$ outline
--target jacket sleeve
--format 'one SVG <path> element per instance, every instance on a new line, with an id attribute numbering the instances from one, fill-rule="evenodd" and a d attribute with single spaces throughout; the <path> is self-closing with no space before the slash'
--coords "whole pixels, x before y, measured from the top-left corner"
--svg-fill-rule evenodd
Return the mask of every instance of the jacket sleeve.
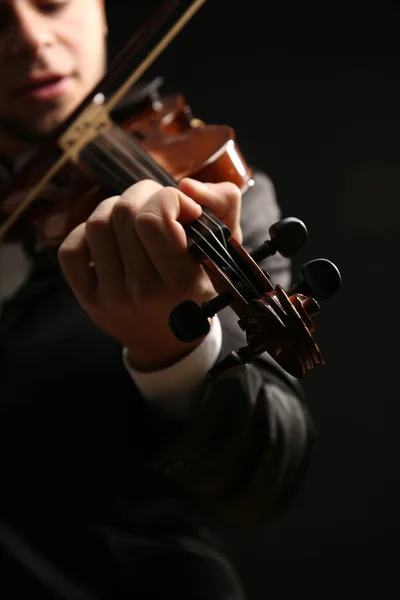
<path id="1" fill-rule="evenodd" d="M 173 440 L 153 462 L 151 466 L 180 484 L 193 498 L 195 502 L 207 507 L 213 514 L 230 523 L 248 525 L 263 522 L 287 503 L 303 478 L 314 442 L 314 430 L 299 383 L 280 368 L 274 360 L 265 354 L 247 366 L 245 370 L 222 377 L 212 384 L 206 384 L 199 396 L 195 415 L 173 436 Z M 256 173 L 254 186 L 244 195 L 242 210 L 243 245 L 249 252 L 269 237 L 268 229 L 280 216 L 272 184 L 264 174 Z M 245 335 L 238 325 L 236 316 L 229 307 L 219 314 L 223 332 L 221 357 L 245 344 Z M 285 287 L 290 283 L 290 262 L 278 254 L 263 263 L 275 284 L 279 283 Z"/>

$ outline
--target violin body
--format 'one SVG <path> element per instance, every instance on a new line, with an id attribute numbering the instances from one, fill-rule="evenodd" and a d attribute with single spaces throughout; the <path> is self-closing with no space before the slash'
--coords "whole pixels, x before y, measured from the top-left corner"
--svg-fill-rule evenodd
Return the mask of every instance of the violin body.
<path id="1" fill-rule="evenodd" d="M 144 110 L 131 121 L 123 121 L 121 127 L 135 138 L 151 157 L 178 181 L 185 177 L 190 177 L 205 182 L 229 181 L 235 184 L 244 192 L 253 183 L 252 172 L 236 144 L 234 131 L 231 127 L 223 125 L 207 125 L 193 116 L 192 112 L 183 95 L 171 94 L 152 101 Z"/>
<path id="2" fill-rule="evenodd" d="M 124 183 L 122 187 L 112 180 L 100 182 L 96 168 L 91 168 L 90 159 L 91 151 L 96 151 L 106 161 L 106 156 L 113 153 L 114 159 L 124 162 L 124 153 L 130 152 L 127 136 L 133 140 L 167 173 L 177 182 L 186 176 L 205 182 L 229 181 L 237 185 L 243 193 L 253 184 L 252 171 L 247 164 L 236 143 L 234 129 L 224 125 L 207 125 L 194 117 L 182 94 L 159 95 L 154 92 L 154 86 L 149 84 L 147 97 L 143 98 L 143 88 L 140 89 L 140 106 L 130 110 L 128 116 L 126 107 L 119 115 L 117 110 L 113 119 L 113 140 L 111 144 L 101 134 L 83 152 L 78 163 L 69 161 L 41 191 L 32 205 L 26 210 L 12 234 L 17 236 L 27 224 L 34 223 L 38 243 L 56 247 L 79 224 L 86 220 L 97 205 L 108 196 L 122 193 L 133 181 Z M 38 180 L 45 165 L 41 164 L 39 169 L 30 172 L 28 179 L 19 178 L 5 196 L 0 196 L 0 223 L 24 200 L 26 193 Z M 58 150 L 48 157 L 48 165 L 56 159 Z M 100 157 L 98 167 L 102 167 Z"/>
<path id="3" fill-rule="evenodd" d="M 254 184 L 252 172 L 236 144 L 234 129 L 225 125 L 207 125 L 195 117 L 182 94 L 159 95 L 160 79 L 144 85 L 135 85 L 140 76 L 206 0 L 193 0 L 191 5 L 144 59 L 120 88 L 107 100 L 102 91 L 133 55 L 142 51 L 145 35 L 134 38 L 117 58 L 114 67 L 73 113 L 36 152 L 0 196 L 0 240 L 17 238 L 33 226 L 37 240 L 54 251 L 75 227 L 86 221 L 98 204 L 108 197 L 121 194 L 136 181 L 152 179 L 164 186 L 177 186 L 182 177 L 190 177 L 205 182 L 232 181 L 243 193 Z M 190 300 L 184 301 L 170 313 L 169 327 L 178 339 L 187 343 L 206 335 L 210 328 L 210 318 L 229 305 L 238 317 L 238 326 L 245 332 L 247 345 L 231 353 L 209 371 L 209 379 L 214 380 L 227 370 L 241 368 L 266 351 L 290 374 L 299 378 L 324 361 L 312 335 L 315 329 L 312 319 L 320 310 L 319 302 L 333 295 L 340 287 L 341 277 L 337 267 L 327 259 L 317 259 L 302 266 L 299 282 L 286 291 L 280 286 L 274 286 L 267 272 L 257 264 L 277 252 L 290 258 L 305 244 L 307 233 L 304 223 L 295 218 L 284 219 L 270 226 L 270 239 L 249 254 L 233 237 L 226 226 L 204 209 L 201 218 L 185 226 L 189 250 L 202 264 L 218 295 L 200 306 Z M 166 0 L 161 9 L 161 22 L 180 4 L 182 0 Z M 143 29 L 155 35 L 160 28 L 156 18 Z"/>

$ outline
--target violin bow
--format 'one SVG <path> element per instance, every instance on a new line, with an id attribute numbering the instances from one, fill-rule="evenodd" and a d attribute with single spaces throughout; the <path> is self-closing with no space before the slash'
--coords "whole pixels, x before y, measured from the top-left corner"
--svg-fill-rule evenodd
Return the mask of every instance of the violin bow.
<path id="1" fill-rule="evenodd" d="M 177 19 L 112 96 L 106 103 L 103 90 L 109 86 L 132 59 L 138 55 L 155 35 L 159 32 L 174 12 L 183 4 L 183 0 L 165 0 L 159 9 L 145 24 L 141 29 L 125 46 L 116 57 L 102 79 L 88 95 L 70 117 L 58 127 L 47 144 L 34 154 L 19 174 L 19 178 L 23 178 L 25 173 L 29 173 L 32 166 L 37 164 L 42 155 L 46 156 L 49 148 L 56 140 L 56 146 L 61 149 L 62 153 L 26 194 L 24 198 L 0 226 L 0 242 L 4 237 L 11 227 L 34 201 L 45 187 L 70 160 L 77 162 L 79 154 L 88 143 L 99 135 L 104 128 L 109 129 L 111 125 L 110 112 L 121 99 L 149 68 L 205 3 L 208 0 L 194 0 L 184 12 Z M 4 197 L 12 190 L 8 189 Z"/>

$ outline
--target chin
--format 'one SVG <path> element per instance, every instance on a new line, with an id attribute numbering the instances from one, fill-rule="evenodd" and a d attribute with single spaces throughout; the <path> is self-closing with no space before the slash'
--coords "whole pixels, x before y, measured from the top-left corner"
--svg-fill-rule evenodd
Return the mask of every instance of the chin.
<path id="1" fill-rule="evenodd" d="M 71 108 L 67 110 L 62 110 L 58 109 L 50 112 L 41 118 L 38 118 L 35 124 L 35 128 L 39 137 L 46 137 L 52 134 L 55 129 L 62 123 L 63 123 L 72 112 Z"/>

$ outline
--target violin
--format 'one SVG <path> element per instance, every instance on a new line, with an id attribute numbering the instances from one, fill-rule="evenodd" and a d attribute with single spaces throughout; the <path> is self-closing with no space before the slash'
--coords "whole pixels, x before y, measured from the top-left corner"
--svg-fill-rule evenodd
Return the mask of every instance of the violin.
<path id="1" fill-rule="evenodd" d="M 166 0 L 115 58 L 102 80 L 73 113 L 32 156 L 0 195 L 0 239 L 14 239 L 33 224 L 37 241 L 54 251 L 76 226 L 86 220 L 94 209 L 106 197 L 120 193 L 137 181 L 150 178 L 165 186 L 177 187 L 182 177 L 191 177 L 204 182 L 231 181 L 244 192 L 254 184 L 253 172 L 240 152 L 232 128 L 225 125 L 208 125 L 195 117 L 182 94 L 160 94 L 161 78 L 146 85 L 137 83 L 143 74 L 207 0 L 195 0 L 187 6 L 182 0 Z M 319 302 L 332 296 L 341 286 L 341 274 L 333 262 L 320 258 L 303 265 L 299 282 L 287 290 L 273 285 L 269 274 L 257 264 L 277 252 L 286 257 L 292 257 L 307 241 L 307 229 L 303 222 L 293 217 L 276 222 L 269 230 L 270 238 L 250 254 L 235 240 L 228 228 L 205 208 L 200 218 L 185 226 L 189 251 L 202 264 L 216 291 L 216 297 L 200 306 L 189 299 L 176 306 L 170 314 L 169 326 L 179 341 L 188 342 L 205 336 L 210 328 L 210 319 L 227 306 L 238 315 L 238 326 L 245 332 L 247 345 L 229 354 L 207 373 L 212 382 L 230 369 L 241 369 L 264 352 L 269 353 L 282 368 L 295 377 L 299 377 L 325 361 L 312 335 L 315 329 L 312 318 L 321 311 Z M 138 65 L 109 97 L 105 92 L 134 58 Z M 151 40 L 153 44 L 152 51 L 146 51 Z"/>

